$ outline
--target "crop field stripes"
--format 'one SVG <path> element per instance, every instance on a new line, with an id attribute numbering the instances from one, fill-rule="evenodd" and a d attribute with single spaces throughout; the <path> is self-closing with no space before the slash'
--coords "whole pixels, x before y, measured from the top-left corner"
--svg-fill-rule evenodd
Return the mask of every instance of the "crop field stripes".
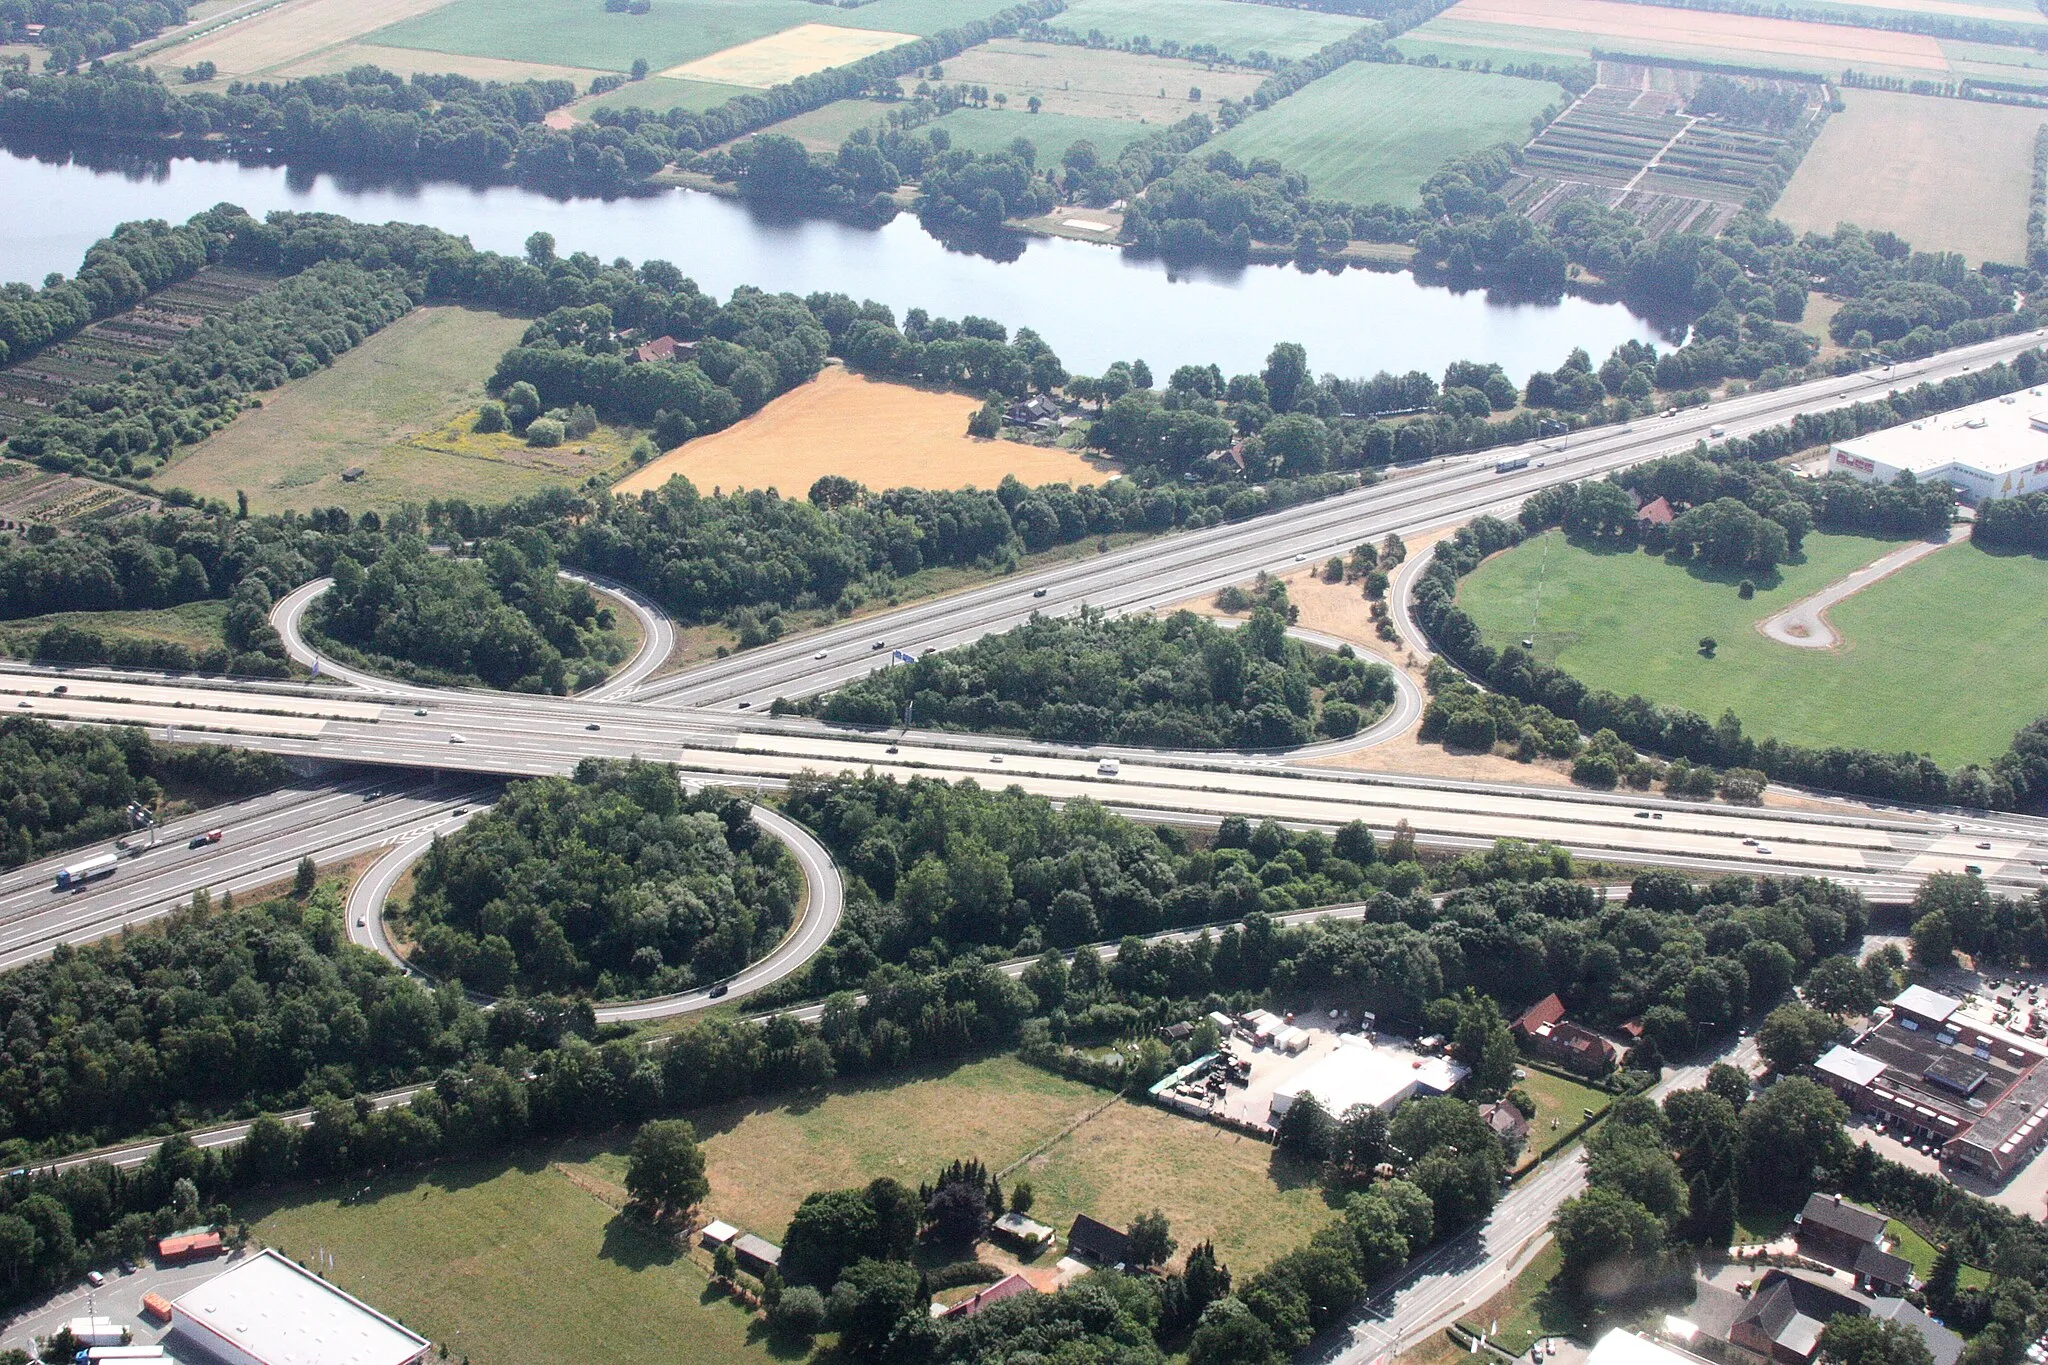
<path id="1" fill-rule="evenodd" d="M 272 276 L 212 265 L 184 281 L 166 287 L 127 310 L 94 323 L 68 339 L 0 372 L 0 438 L 31 424 L 73 390 L 103 383 L 143 362 L 156 358 L 210 318 L 224 314 L 277 282 Z"/>
<path id="2" fill-rule="evenodd" d="M 1602 61 L 1598 81 L 1523 148 L 1523 169 L 1502 189 L 1511 206 L 1533 221 L 1548 222 L 1570 202 L 1589 200 L 1633 213 L 1652 237 L 1690 231 L 1718 234 L 1771 172 L 1789 140 L 1785 132 L 1735 125 L 1714 114 L 1687 111 L 1703 77 L 1697 71 Z M 1771 92 L 1797 87 L 1790 99 L 1802 125 L 1820 116 L 1821 86 L 1806 82 L 1767 82 Z"/>

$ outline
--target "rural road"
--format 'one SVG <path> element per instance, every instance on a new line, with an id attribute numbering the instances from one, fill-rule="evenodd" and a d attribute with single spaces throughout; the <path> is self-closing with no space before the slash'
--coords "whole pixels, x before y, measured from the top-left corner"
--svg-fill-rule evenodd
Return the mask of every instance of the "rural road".
<path id="1" fill-rule="evenodd" d="M 1839 603 L 1909 565 L 1948 546 L 1969 538 L 1971 525 L 1961 524 L 1947 528 L 1941 535 L 1901 547 L 1856 570 L 1758 623 L 1757 629 L 1773 641 L 1799 649 L 1832 649 L 1840 643 L 1840 636 L 1828 621 L 1826 613 Z"/>

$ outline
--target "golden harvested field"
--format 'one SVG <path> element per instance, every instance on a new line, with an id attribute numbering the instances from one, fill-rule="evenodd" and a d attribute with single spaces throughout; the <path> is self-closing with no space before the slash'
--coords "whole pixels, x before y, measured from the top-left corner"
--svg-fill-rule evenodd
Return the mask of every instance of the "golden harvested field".
<path id="1" fill-rule="evenodd" d="M 1831 117 L 1772 212 L 1797 229 L 1828 232 L 1845 220 L 1871 230 L 1892 230 L 1922 250 L 1960 251 L 1971 261 L 2023 262 L 2034 136 L 2043 123 L 2042 111 L 1881 91 L 1842 90 L 1847 109 Z"/>
<path id="2" fill-rule="evenodd" d="M 366 34 L 378 28 L 432 11 L 449 0 L 287 0 L 287 2 L 183 43 L 174 44 L 143 59 L 145 64 L 161 69 L 177 69 L 203 61 L 214 61 L 222 78 L 263 74 Z"/>
<path id="3" fill-rule="evenodd" d="M 675 78 L 764 89 L 860 59 L 916 40 L 916 35 L 809 23 L 741 44 L 665 70 L 659 74 Z"/>
<path id="4" fill-rule="evenodd" d="M 1044 113 L 1170 123 L 1223 98 L 1247 98 L 1263 80 L 1263 72 L 1206 68 L 1202 63 L 1112 50 L 994 39 L 944 62 L 945 82 L 982 85 L 1007 95 L 1011 106 L 1022 110 L 1031 96 L 1040 96 Z M 913 92 L 918 80 L 914 75 L 900 82 L 906 94 Z M 1198 104 L 1187 99 L 1191 87 L 1202 91 L 1203 101 Z"/>
<path id="5" fill-rule="evenodd" d="M 1445 21 L 1572 33 L 1596 39 L 1595 46 L 1657 52 L 1690 47 L 1829 63 L 1829 68 L 1882 66 L 1947 71 L 1948 61 L 1936 38 L 1920 35 L 1806 22 L 1656 7 L 1613 0 L 1462 0 L 1440 16 Z"/>
<path id="6" fill-rule="evenodd" d="M 1100 484 L 1113 472 L 1070 452 L 1003 440 L 978 440 L 965 435 L 968 420 L 981 405 L 973 397 L 869 380 L 833 365 L 812 381 L 731 427 L 686 443 L 628 476 L 617 487 L 624 494 L 655 488 L 682 474 L 700 489 L 772 488 L 800 498 L 821 475 L 840 474 L 873 489 L 912 486 L 930 488 L 995 487 L 1007 473 L 1030 485 L 1051 483 Z"/>
<path id="7" fill-rule="evenodd" d="M 266 74 L 281 78 L 341 73 L 365 62 L 406 77 L 420 72 L 457 74 L 485 81 L 513 82 L 561 78 L 571 80 L 581 89 L 587 89 L 591 79 L 605 73 L 587 68 L 433 52 L 358 42 L 350 42 L 322 49 L 302 59 L 270 69 Z"/>

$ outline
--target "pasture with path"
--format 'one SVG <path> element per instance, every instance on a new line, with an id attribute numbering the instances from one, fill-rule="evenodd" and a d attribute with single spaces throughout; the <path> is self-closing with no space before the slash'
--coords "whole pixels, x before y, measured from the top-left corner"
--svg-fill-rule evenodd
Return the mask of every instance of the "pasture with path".
<path id="1" fill-rule="evenodd" d="M 2007 747 L 2018 728 L 2048 712 L 2048 644 L 2041 640 L 2038 603 L 2048 584 L 2048 561 L 1988 552 L 1967 541 L 1925 556 L 1832 606 L 1826 618 L 1843 640 L 1834 650 L 1797 648 L 1766 638 L 1759 623 L 1908 542 L 1812 532 L 1805 537 L 1803 560 L 1756 579 L 1752 601 L 1738 595 L 1739 573 L 1669 563 L 1637 550 L 1590 550 L 1553 531 L 1495 557 L 1463 580 L 1457 601 L 1496 648 L 1533 638 L 1536 656 L 1592 686 L 1690 709 L 1711 719 L 1733 709 L 1749 734 L 1809 745 L 1927 753 L 1943 765 L 1989 761 Z M 1699 649 L 1705 636 L 1717 641 L 1711 658 Z"/>

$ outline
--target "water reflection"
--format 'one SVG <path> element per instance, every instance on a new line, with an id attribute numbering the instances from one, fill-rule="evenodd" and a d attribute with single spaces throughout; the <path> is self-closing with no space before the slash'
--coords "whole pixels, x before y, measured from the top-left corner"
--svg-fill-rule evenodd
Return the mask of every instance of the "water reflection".
<path id="1" fill-rule="evenodd" d="M 1625 340 L 1658 341 L 1656 328 L 1619 305 L 1569 298 L 1554 304 L 1505 301 L 1420 282 L 1410 274 L 1306 271 L 1290 265 L 1172 266 L 1093 243 L 1014 236 L 972 244 L 938 242 L 907 215 L 879 230 L 780 215 L 717 196 L 678 190 L 610 199 L 560 199 L 522 188 L 300 170 L 237 160 L 168 159 L 149 149 L 96 148 L 85 154 L 15 146 L 0 153 L 0 197 L 22 210 L 0 216 L 0 279 L 40 281 L 48 272 L 75 270 L 86 248 L 121 220 L 155 217 L 176 221 L 225 201 L 259 215 L 277 209 L 332 212 L 364 220 L 422 222 L 467 237 L 480 248 L 517 254 L 530 232 L 548 231 L 564 253 L 583 250 L 605 259 L 665 257 L 721 296 L 742 283 L 803 294 L 830 290 L 950 317 L 973 313 L 1037 330 L 1074 370 L 1098 371 L 1117 359 L 1144 358 L 1161 377 L 1182 363 L 1220 364 L 1227 373 L 1256 370 L 1276 340 L 1305 343 L 1314 369 L 1348 375 L 1417 369 L 1438 373 L 1455 358 L 1499 362 L 1517 377 L 1559 364 L 1576 345 L 1598 358 Z"/>

